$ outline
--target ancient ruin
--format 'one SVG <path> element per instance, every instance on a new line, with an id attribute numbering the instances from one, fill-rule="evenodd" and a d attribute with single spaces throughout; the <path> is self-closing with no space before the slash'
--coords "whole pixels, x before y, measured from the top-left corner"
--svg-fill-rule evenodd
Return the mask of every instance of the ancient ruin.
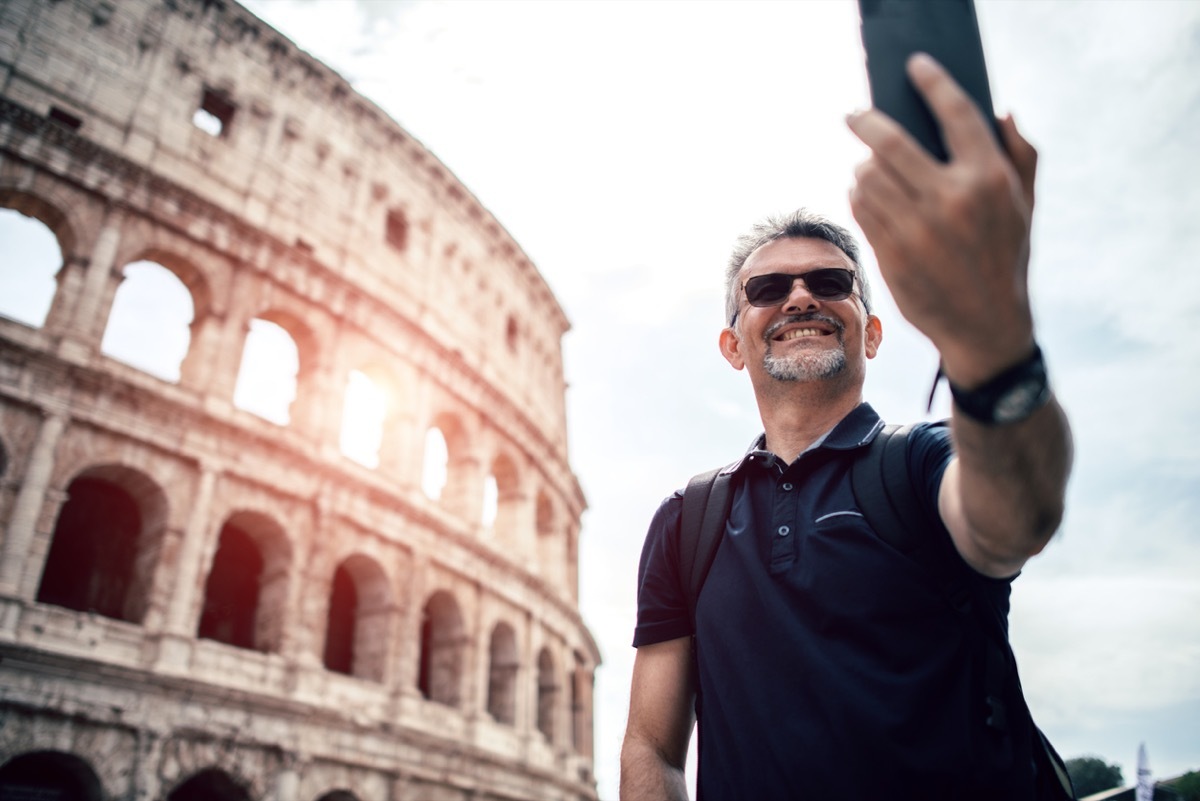
<path id="1" fill-rule="evenodd" d="M 601 657 L 579 614 L 577 573 L 582 493 L 568 463 L 560 341 L 569 324 L 542 277 L 512 238 L 438 159 L 336 74 L 231 0 L 4 0 L 0 12 L 0 270 L 25 288 L 0 290 L 0 798 L 268 801 L 446 801 L 594 799 L 591 680 Z M 14 232 L 50 242 L 50 262 L 27 255 Z"/>

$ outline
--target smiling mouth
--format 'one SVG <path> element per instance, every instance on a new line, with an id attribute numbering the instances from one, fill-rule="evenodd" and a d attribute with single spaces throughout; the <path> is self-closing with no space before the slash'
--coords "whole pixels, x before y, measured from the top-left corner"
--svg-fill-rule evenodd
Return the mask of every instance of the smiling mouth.
<path id="1" fill-rule="evenodd" d="M 830 336 L 833 332 L 814 328 L 798 328 L 791 329 L 774 338 L 774 341 L 783 342 L 801 338 Z"/>

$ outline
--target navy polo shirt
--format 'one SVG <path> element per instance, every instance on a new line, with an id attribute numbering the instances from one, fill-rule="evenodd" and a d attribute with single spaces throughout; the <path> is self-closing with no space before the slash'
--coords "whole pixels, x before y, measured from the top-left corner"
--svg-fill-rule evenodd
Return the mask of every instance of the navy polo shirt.
<path id="1" fill-rule="evenodd" d="M 998 749 L 977 713 L 983 680 L 976 637 L 945 600 L 936 581 L 872 532 L 856 503 L 849 482 L 849 465 L 884 425 L 869 404 L 861 404 L 820 442 L 787 465 L 764 449 L 762 436 L 735 466 L 732 507 L 723 538 L 697 604 L 695 636 L 698 678 L 699 756 L 698 790 L 701 800 L 775 799 L 1022 798 L 1032 794 L 1027 757 L 1014 772 L 1011 746 Z M 662 503 L 651 525 L 641 558 L 635 647 L 692 635 L 678 553 L 682 493 L 677 492 Z M 953 451 L 947 424 L 916 425 L 908 441 L 909 470 L 924 508 L 924 525 L 940 547 L 954 548 L 937 511 L 937 491 Z M 983 577 L 954 556 L 980 597 L 1006 619 L 1010 582 Z"/>

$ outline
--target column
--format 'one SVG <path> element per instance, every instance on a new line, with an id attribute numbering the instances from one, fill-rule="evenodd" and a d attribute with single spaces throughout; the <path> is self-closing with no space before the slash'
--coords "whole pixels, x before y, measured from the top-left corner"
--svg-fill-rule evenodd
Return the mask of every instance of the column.
<path id="1" fill-rule="evenodd" d="M 198 617 L 211 551 L 205 538 L 214 530 L 210 523 L 211 505 L 218 471 L 208 464 L 201 464 L 194 500 L 182 535 L 174 550 L 175 555 L 174 564 L 168 565 L 166 558 L 157 572 L 153 597 L 157 599 L 167 594 L 163 635 L 157 656 L 158 664 L 182 668 L 187 664 L 198 621 Z"/>
<path id="2" fill-rule="evenodd" d="M 23 480 L 14 505 L 0 557 L 0 595 L 18 595 L 23 588 L 22 575 L 35 571 L 39 579 L 42 565 L 28 563 L 26 558 L 30 549 L 54 465 L 54 452 L 67 423 L 67 417 L 59 412 L 46 416 L 38 433 Z M 22 596 L 31 599 L 34 591 Z"/>
<path id="3" fill-rule="evenodd" d="M 103 321 L 122 276 L 113 273 L 117 251 L 120 242 L 119 213 L 110 210 L 93 246 L 91 257 L 87 264 L 82 287 L 71 318 L 66 324 L 65 334 L 60 346 L 60 354 L 69 359 L 83 360 L 98 351 L 103 331 Z"/>

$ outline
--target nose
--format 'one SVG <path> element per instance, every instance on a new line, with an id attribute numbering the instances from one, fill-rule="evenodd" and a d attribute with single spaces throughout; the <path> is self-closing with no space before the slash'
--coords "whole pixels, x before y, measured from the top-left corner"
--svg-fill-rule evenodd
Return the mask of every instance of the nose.
<path id="1" fill-rule="evenodd" d="M 818 301 L 811 294 L 806 283 L 801 276 L 797 276 L 793 279 L 791 289 L 782 307 L 783 313 L 800 313 L 816 309 L 819 305 Z"/>

